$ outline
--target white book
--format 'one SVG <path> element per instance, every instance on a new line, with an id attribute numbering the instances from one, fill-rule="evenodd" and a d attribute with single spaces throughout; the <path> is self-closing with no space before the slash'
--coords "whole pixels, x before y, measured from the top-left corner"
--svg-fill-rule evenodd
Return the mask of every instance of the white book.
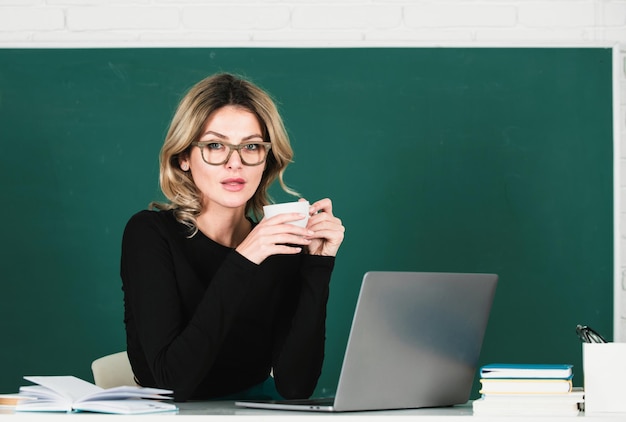
<path id="1" fill-rule="evenodd" d="M 472 402 L 473 414 L 479 416 L 485 415 L 494 416 L 529 416 L 533 415 L 550 416 L 574 416 L 578 415 L 580 411 L 580 407 L 579 403 L 573 402 L 560 402 L 552 403 L 548 402 L 524 403 L 515 404 L 509 403 L 492 402 L 483 398 Z"/>
<path id="2" fill-rule="evenodd" d="M 584 403 L 584 391 L 577 387 L 573 392 L 558 394 L 504 394 L 486 395 L 472 402 L 473 412 L 476 415 L 488 415 L 503 416 L 516 415 L 520 416 L 541 415 L 545 416 L 568 415 L 577 415 Z"/>
<path id="3" fill-rule="evenodd" d="M 572 384 L 571 380 L 552 379 L 497 379 L 480 379 L 482 386 L 479 392 L 484 395 L 493 394 L 523 394 L 521 393 L 532 394 L 561 393 L 569 393 L 572 389 Z"/>
<path id="4" fill-rule="evenodd" d="M 132 386 L 126 386 L 104 389 L 93 384 L 73 376 L 26 376 L 25 379 L 35 384 L 33 385 L 20 387 L 20 394 L 31 398 L 20 402 L 15 406 L 15 411 L 56 412 L 62 412 L 83 411 L 122 414 L 136 414 L 177 411 L 177 407 L 172 403 L 166 403 L 161 400 L 171 400 L 172 391 L 161 389 Z"/>

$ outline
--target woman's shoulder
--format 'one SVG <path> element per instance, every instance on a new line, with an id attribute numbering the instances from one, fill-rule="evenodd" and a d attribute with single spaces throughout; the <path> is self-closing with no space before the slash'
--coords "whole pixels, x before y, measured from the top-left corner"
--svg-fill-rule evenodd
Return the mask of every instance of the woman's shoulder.
<path id="1" fill-rule="evenodd" d="M 126 225 L 126 231 L 141 231 L 159 229 L 163 229 L 177 225 L 177 223 L 172 210 L 141 210 L 130 217 Z"/>
<path id="2" fill-rule="evenodd" d="M 173 218 L 173 210 L 144 209 L 137 212 L 131 216 L 129 221 L 157 221 L 166 219 Z"/>

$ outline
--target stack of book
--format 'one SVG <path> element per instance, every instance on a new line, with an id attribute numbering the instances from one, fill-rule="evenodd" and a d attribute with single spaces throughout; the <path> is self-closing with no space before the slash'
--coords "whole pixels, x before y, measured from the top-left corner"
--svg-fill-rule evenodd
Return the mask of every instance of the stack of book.
<path id="1" fill-rule="evenodd" d="M 477 415 L 544 415 L 548 416 L 567 415 L 578 415 L 584 401 L 584 394 L 581 389 L 573 388 L 572 383 L 573 374 L 572 365 L 564 364 L 490 364 L 482 367 L 480 371 L 481 397 L 473 402 L 473 412 Z"/>

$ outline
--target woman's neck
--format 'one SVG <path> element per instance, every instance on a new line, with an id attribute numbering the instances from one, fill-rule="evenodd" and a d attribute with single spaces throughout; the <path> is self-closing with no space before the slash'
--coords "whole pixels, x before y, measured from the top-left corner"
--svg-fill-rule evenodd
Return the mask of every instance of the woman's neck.
<path id="1" fill-rule="evenodd" d="M 240 244 L 250 232 L 252 228 L 251 222 L 246 218 L 244 209 L 239 209 L 235 210 L 230 209 L 217 212 L 203 211 L 196 219 L 199 230 L 205 235 L 211 239 L 224 246 L 234 248 Z"/>

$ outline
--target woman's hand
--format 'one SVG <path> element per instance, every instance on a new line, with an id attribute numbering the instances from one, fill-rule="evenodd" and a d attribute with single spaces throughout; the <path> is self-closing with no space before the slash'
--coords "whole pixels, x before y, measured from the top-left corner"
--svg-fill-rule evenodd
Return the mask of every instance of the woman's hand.
<path id="1" fill-rule="evenodd" d="M 270 218 L 261 220 L 258 224 L 235 250 L 251 261 L 257 264 L 261 263 L 268 257 L 272 255 L 283 254 L 296 254 L 301 252 L 303 247 L 306 247 L 313 243 L 310 239 L 315 233 L 311 230 L 288 223 L 290 222 L 304 219 L 307 216 L 296 213 L 287 213 L 285 214 L 280 214 Z"/>
<path id="2" fill-rule="evenodd" d="M 334 216 L 332 212 L 332 203 L 330 199 L 326 198 L 312 204 L 309 211 L 310 215 L 307 227 L 313 234 L 307 236 L 310 240 L 308 247 L 309 254 L 313 255 L 332 256 L 336 256 L 338 250 L 344 238 L 345 229 L 340 219 Z"/>

